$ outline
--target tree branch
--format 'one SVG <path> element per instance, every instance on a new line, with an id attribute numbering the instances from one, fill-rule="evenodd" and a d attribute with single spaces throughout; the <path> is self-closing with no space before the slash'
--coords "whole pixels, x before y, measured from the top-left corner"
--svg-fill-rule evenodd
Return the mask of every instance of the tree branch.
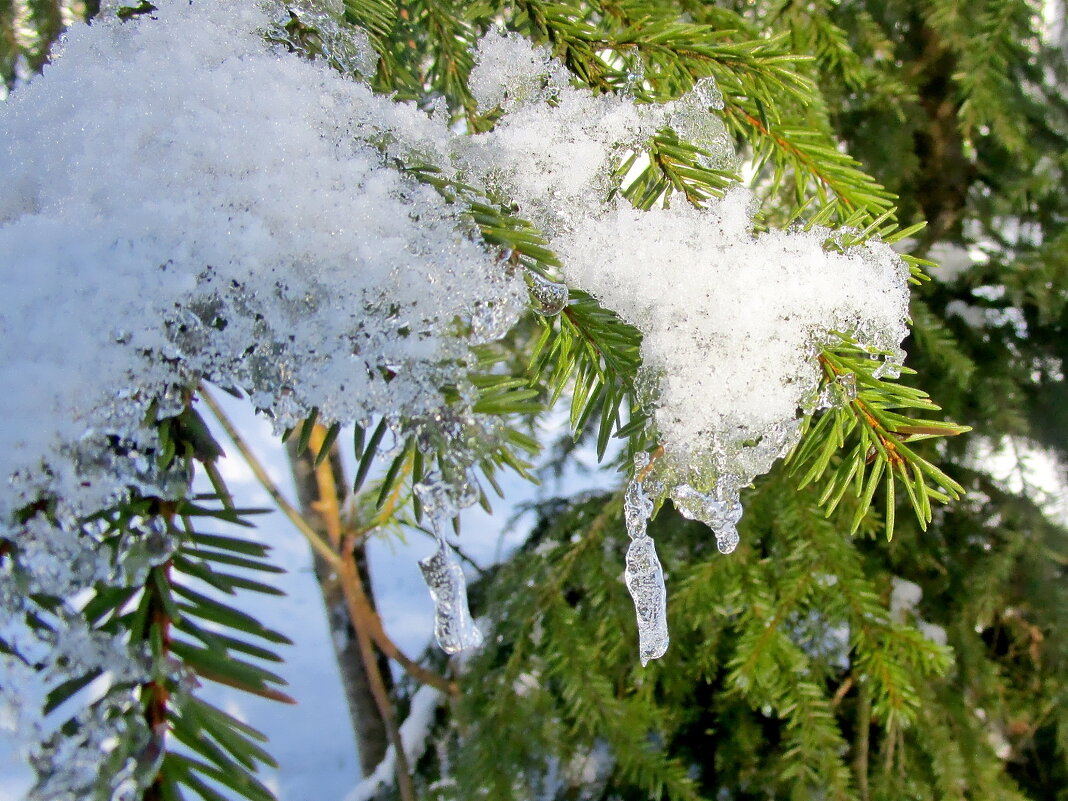
<path id="1" fill-rule="evenodd" d="M 201 397 L 241 454 L 262 487 L 270 496 L 276 505 L 306 539 L 316 552 L 336 570 L 339 566 L 341 560 L 335 549 L 325 542 L 300 513 L 281 493 L 268 474 L 265 468 L 242 438 L 229 418 L 207 390 L 206 386 L 201 382 L 198 390 Z"/>
<path id="2" fill-rule="evenodd" d="M 416 680 L 435 687 L 450 696 L 459 694 L 458 685 L 431 671 L 427 670 L 405 655 L 386 633 L 381 618 L 374 609 L 364 587 L 353 553 L 359 539 L 366 535 L 366 531 L 344 533 L 335 475 L 329 461 L 324 458 L 315 469 L 320 501 L 319 510 L 330 538 L 340 555 L 339 575 L 342 579 L 342 587 L 354 626 L 359 634 L 363 630 L 385 655 L 397 662 Z M 308 443 L 317 453 L 324 443 L 326 430 L 322 425 L 315 425 Z"/>
<path id="3" fill-rule="evenodd" d="M 395 770 L 398 788 L 402 801 L 416 801 L 407 760 L 392 704 L 373 649 L 369 621 L 369 603 L 362 589 L 362 584 L 353 554 L 354 541 L 348 540 L 342 544 L 342 527 L 336 481 L 329 459 L 322 459 L 315 468 L 315 476 L 319 491 L 319 512 L 332 544 L 340 553 L 337 568 L 346 602 L 357 635 L 361 656 L 373 696 L 395 752 Z M 318 454 L 325 445 L 325 429 L 320 425 L 314 425 L 309 443 Z M 360 588 L 359 596 L 355 590 L 356 586 Z"/>

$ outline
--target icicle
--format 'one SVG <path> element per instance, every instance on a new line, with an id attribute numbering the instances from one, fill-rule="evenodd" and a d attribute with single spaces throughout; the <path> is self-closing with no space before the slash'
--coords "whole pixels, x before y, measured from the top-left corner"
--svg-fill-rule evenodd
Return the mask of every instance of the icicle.
<path id="1" fill-rule="evenodd" d="M 532 271 L 529 274 L 532 282 L 529 289 L 533 310 L 542 316 L 551 317 L 557 315 L 567 306 L 569 298 L 568 288 L 565 284 L 554 282 Z"/>
<path id="2" fill-rule="evenodd" d="M 666 591 L 662 568 L 656 553 L 654 541 L 647 535 L 647 523 L 652 514 L 653 504 L 638 476 L 642 475 L 639 462 L 645 453 L 635 459 L 636 477 L 627 488 L 624 503 L 625 520 L 631 541 L 626 556 L 625 582 L 634 602 L 639 634 L 639 650 L 642 666 L 646 665 L 649 660 L 659 658 L 666 652 L 669 642 L 666 613 Z"/>
<path id="3" fill-rule="evenodd" d="M 451 654 L 481 645 L 483 636 L 472 620 L 468 604 L 466 580 L 456 555 L 445 539 L 439 521 L 435 518 L 432 523 L 438 542 L 438 549 L 433 554 L 418 562 L 435 605 L 435 638 L 439 646 L 447 653 Z"/>

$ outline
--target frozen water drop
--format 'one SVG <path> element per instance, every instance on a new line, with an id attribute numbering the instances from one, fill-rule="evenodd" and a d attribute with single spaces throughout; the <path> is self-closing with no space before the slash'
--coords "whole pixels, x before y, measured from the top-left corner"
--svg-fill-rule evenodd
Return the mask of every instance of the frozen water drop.
<path id="1" fill-rule="evenodd" d="M 481 490 L 477 477 L 473 468 L 468 468 L 457 481 L 456 491 L 457 491 L 456 505 L 461 509 L 469 507 L 479 502 L 481 495 Z"/>
<path id="2" fill-rule="evenodd" d="M 736 491 L 726 487 L 726 482 L 713 493 L 702 493 L 687 484 L 680 484 L 672 488 L 671 497 L 677 508 L 684 517 L 704 523 L 717 532 L 734 526 L 742 516 L 743 509 Z"/>
<path id="3" fill-rule="evenodd" d="M 881 363 L 872 373 L 874 379 L 882 379 L 884 378 L 895 379 L 899 377 L 901 372 L 900 367 L 900 363 L 888 358 Z"/>
<path id="4" fill-rule="evenodd" d="M 649 537 L 644 535 L 631 540 L 626 556 L 625 582 L 635 605 L 639 637 L 639 653 L 643 667 L 649 660 L 661 657 L 666 651 L 669 641 L 666 613 L 666 591 L 662 567 L 656 553 L 654 541 Z"/>
<path id="5" fill-rule="evenodd" d="M 529 291 L 534 311 L 542 316 L 551 317 L 557 315 L 567 306 L 569 299 L 568 287 L 564 284 L 552 281 L 536 273 L 531 272 L 530 277 L 532 282 Z"/>
<path id="6" fill-rule="evenodd" d="M 732 553 L 737 547 L 740 542 L 740 538 L 736 528 L 732 524 L 716 532 L 717 548 L 721 553 L 726 555 Z"/>
<path id="7" fill-rule="evenodd" d="M 845 372 L 838 375 L 834 381 L 825 386 L 818 399 L 815 409 L 820 410 L 830 408 L 841 408 L 856 399 L 858 392 L 855 373 Z"/>
<path id="8" fill-rule="evenodd" d="M 438 472 L 433 471 L 426 474 L 420 482 L 415 485 L 414 492 L 424 510 L 432 520 L 454 517 L 458 512 L 456 501 L 450 487 Z"/>
<path id="9" fill-rule="evenodd" d="M 439 646 L 448 654 L 454 654 L 466 649 L 482 645 L 483 636 L 473 622 L 468 603 L 466 581 L 463 571 L 452 549 L 439 533 L 437 550 L 430 556 L 420 561 L 419 565 L 435 605 L 435 620 L 434 635 Z"/>
<path id="10" fill-rule="evenodd" d="M 835 383 L 839 388 L 845 401 L 850 402 L 856 399 L 858 391 L 856 377 L 854 373 L 850 372 L 839 375 L 836 379 Z"/>

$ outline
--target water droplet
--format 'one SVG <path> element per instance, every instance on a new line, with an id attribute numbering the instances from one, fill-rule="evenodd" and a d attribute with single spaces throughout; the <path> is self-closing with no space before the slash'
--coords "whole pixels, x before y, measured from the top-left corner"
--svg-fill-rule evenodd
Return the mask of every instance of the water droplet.
<path id="1" fill-rule="evenodd" d="M 740 542 L 740 538 L 735 526 L 729 525 L 716 532 L 717 547 L 720 552 L 725 555 L 732 553 L 737 547 Z"/>
<path id="2" fill-rule="evenodd" d="M 549 317 L 557 315 L 567 306 L 569 299 L 569 291 L 565 284 L 554 282 L 536 273 L 530 272 L 531 284 L 529 289 L 532 307 L 536 313 Z"/>

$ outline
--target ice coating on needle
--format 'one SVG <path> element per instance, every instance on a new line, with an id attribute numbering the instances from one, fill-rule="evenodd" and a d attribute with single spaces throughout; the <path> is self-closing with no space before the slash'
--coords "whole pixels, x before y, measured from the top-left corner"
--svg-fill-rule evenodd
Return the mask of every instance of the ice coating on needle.
<path id="1" fill-rule="evenodd" d="M 569 303 L 569 292 L 566 284 L 552 281 L 536 273 L 530 272 L 531 283 L 530 292 L 532 303 L 532 308 L 537 314 L 547 317 L 558 315 Z"/>

